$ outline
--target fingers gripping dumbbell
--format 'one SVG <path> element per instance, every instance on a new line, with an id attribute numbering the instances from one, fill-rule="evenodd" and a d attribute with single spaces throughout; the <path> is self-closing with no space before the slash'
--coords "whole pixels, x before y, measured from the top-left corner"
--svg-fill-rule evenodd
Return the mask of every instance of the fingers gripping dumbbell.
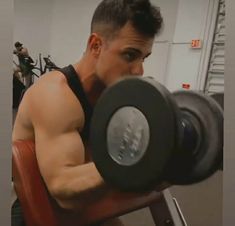
<path id="1" fill-rule="evenodd" d="M 144 191 L 152 189 L 163 181 L 167 181 L 173 184 L 184 184 L 193 183 L 205 179 L 217 170 L 220 161 L 222 157 L 223 133 L 223 113 L 219 105 L 211 98 L 195 92 L 179 92 L 172 94 L 163 86 L 151 78 L 141 78 L 128 78 L 121 80 L 112 86 L 106 89 L 100 98 L 94 110 L 91 126 L 91 134 L 90 139 L 93 159 L 98 170 L 106 182 L 115 186 L 122 190 L 131 191 Z"/>

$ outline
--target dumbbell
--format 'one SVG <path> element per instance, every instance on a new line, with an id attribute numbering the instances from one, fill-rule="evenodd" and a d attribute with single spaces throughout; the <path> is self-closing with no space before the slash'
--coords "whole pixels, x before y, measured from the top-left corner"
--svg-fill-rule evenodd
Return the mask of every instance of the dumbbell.
<path id="1" fill-rule="evenodd" d="M 211 96 L 220 106 L 223 111 L 224 111 L 224 93 L 222 92 L 217 92 L 219 93 L 214 93 L 210 94 L 210 98 Z M 221 163 L 219 169 L 222 170 L 223 170 L 223 159 L 221 159 Z"/>
<path id="2" fill-rule="evenodd" d="M 180 112 L 178 131 L 179 136 L 178 139 L 179 143 L 176 147 L 177 151 L 173 156 L 167 168 L 167 177 L 171 183 L 184 185 L 199 182 L 207 178 L 220 168 L 223 157 L 223 110 L 219 104 L 212 98 L 202 93 L 189 91 L 180 91 L 173 93 L 174 97 Z"/>
<path id="3" fill-rule="evenodd" d="M 223 134 L 223 113 L 219 105 L 211 98 L 200 93 L 189 91 L 179 91 L 171 94 L 165 87 L 153 79 L 148 77 L 126 77 L 128 78 L 122 79 L 106 89 L 99 99 L 94 109 L 90 130 L 90 141 L 93 160 L 99 172 L 106 182 L 124 191 L 147 191 L 152 189 L 165 180 L 172 184 L 189 184 L 198 182 L 207 178 L 215 172 L 218 168 L 222 158 Z"/>

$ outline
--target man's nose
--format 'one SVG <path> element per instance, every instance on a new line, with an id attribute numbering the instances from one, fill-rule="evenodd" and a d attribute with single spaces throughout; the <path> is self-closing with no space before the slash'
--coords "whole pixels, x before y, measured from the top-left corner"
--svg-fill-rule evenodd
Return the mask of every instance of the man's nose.
<path id="1" fill-rule="evenodd" d="M 134 64 L 131 69 L 131 75 L 143 75 L 144 74 L 143 63 L 144 62 L 139 62 L 135 64 Z"/>

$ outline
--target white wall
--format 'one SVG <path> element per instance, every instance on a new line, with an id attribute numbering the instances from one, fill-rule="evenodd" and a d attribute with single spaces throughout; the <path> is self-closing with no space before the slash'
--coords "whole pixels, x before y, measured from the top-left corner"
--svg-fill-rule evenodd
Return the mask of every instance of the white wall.
<path id="1" fill-rule="evenodd" d="M 144 65 L 145 72 L 144 73 L 145 76 L 152 76 L 158 81 L 163 84 L 165 84 L 165 79 L 167 67 L 167 62 L 168 60 L 171 42 L 172 42 L 175 30 L 176 19 L 178 8 L 178 4 L 179 0 L 152 0 L 152 3 L 161 8 L 161 12 L 163 17 L 164 23 L 162 32 L 156 37 L 153 47 L 151 56 L 147 59 Z"/>
<path id="2" fill-rule="evenodd" d="M 48 55 L 50 53 L 51 41 L 51 26 L 52 16 L 51 11 L 52 13 L 53 0 L 14 0 L 14 42 L 19 41 L 21 42 L 28 48 L 29 52 L 33 59 L 37 59 L 40 52 L 44 55 Z M 17 60 L 16 56 L 13 58 Z"/>
<path id="3" fill-rule="evenodd" d="M 182 89 L 182 84 L 189 84 L 191 90 L 198 90 L 200 77 L 205 75 L 208 63 L 209 55 L 205 55 L 210 53 L 210 44 L 209 40 L 212 38 L 213 34 L 208 34 L 214 29 L 210 30 L 213 25 L 212 21 L 216 18 L 212 16 L 217 13 L 218 0 L 180 0 L 178 9 L 176 27 L 172 45 L 171 46 L 170 55 L 168 59 L 168 64 L 166 76 L 166 81 L 165 85 L 172 91 Z M 191 49 L 191 40 L 198 39 L 202 40 L 202 49 Z"/>
<path id="4" fill-rule="evenodd" d="M 55 62 L 59 66 L 64 66 L 68 64 L 73 63 L 79 59 L 83 53 L 86 47 L 86 44 L 90 29 L 90 23 L 93 12 L 100 0 L 88 0 L 84 1 L 78 0 L 71 0 L 67 1 L 61 0 L 54 0 L 54 4 L 52 14 L 51 44 L 51 53 Z"/>

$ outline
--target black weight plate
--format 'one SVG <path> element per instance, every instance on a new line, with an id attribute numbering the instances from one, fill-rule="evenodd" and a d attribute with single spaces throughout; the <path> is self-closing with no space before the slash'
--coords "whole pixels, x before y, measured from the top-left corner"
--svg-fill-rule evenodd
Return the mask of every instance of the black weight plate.
<path id="1" fill-rule="evenodd" d="M 99 99 L 95 107 L 91 125 L 91 129 L 90 140 L 93 160 L 98 170 L 106 182 L 109 183 L 122 190 L 129 191 L 145 191 L 152 188 L 161 181 L 164 169 L 174 149 L 175 141 L 176 143 L 175 137 L 176 121 L 173 107 L 171 102 L 175 102 L 171 98 L 170 93 L 160 84 L 152 79 L 148 78 L 136 77 L 138 78 L 129 77 L 118 82 L 114 85 L 106 89 Z M 145 117 L 149 127 L 150 135 L 146 151 L 139 161 L 134 164 L 128 165 L 122 165 L 117 162 L 110 156 L 108 147 L 107 134 L 107 129 L 113 116 L 119 110 L 125 107 L 133 107 L 139 110 Z"/>
<path id="2" fill-rule="evenodd" d="M 220 105 L 223 110 L 224 108 L 224 93 L 213 93 L 215 94 L 211 94 L 210 97 L 211 97 Z"/>
<path id="3" fill-rule="evenodd" d="M 223 155 L 223 113 L 221 108 L 215 100 L 210 97 L 198 92 L 190 91 L 179 91 L 174 93 L 175 100 L 181 111 L 183 115 L 191 115 L 191 119 L 192 118 L 196 119 L 200 126 L 200 144 L 195 153 L 191 152 L 187 153 L 182 152 L 176 156 L 172 162 L 171 174 L 167 175 L 170 182 L 176 184 L 190 184 L 202 181 L 210 176 L 218 169 L 222 159 Z"/>
<path id="4" fill-rule="evenodd" d="M 210 97 L 212 97 L 221 107 L 223 111 L 224 109 L 224 93 L 220 92 L 222 93 L 215 93 L 210 95 Z M 223 160 L 222 158 L 221 163 L 219 167 L 220 170 L 223 170 Z"/>

